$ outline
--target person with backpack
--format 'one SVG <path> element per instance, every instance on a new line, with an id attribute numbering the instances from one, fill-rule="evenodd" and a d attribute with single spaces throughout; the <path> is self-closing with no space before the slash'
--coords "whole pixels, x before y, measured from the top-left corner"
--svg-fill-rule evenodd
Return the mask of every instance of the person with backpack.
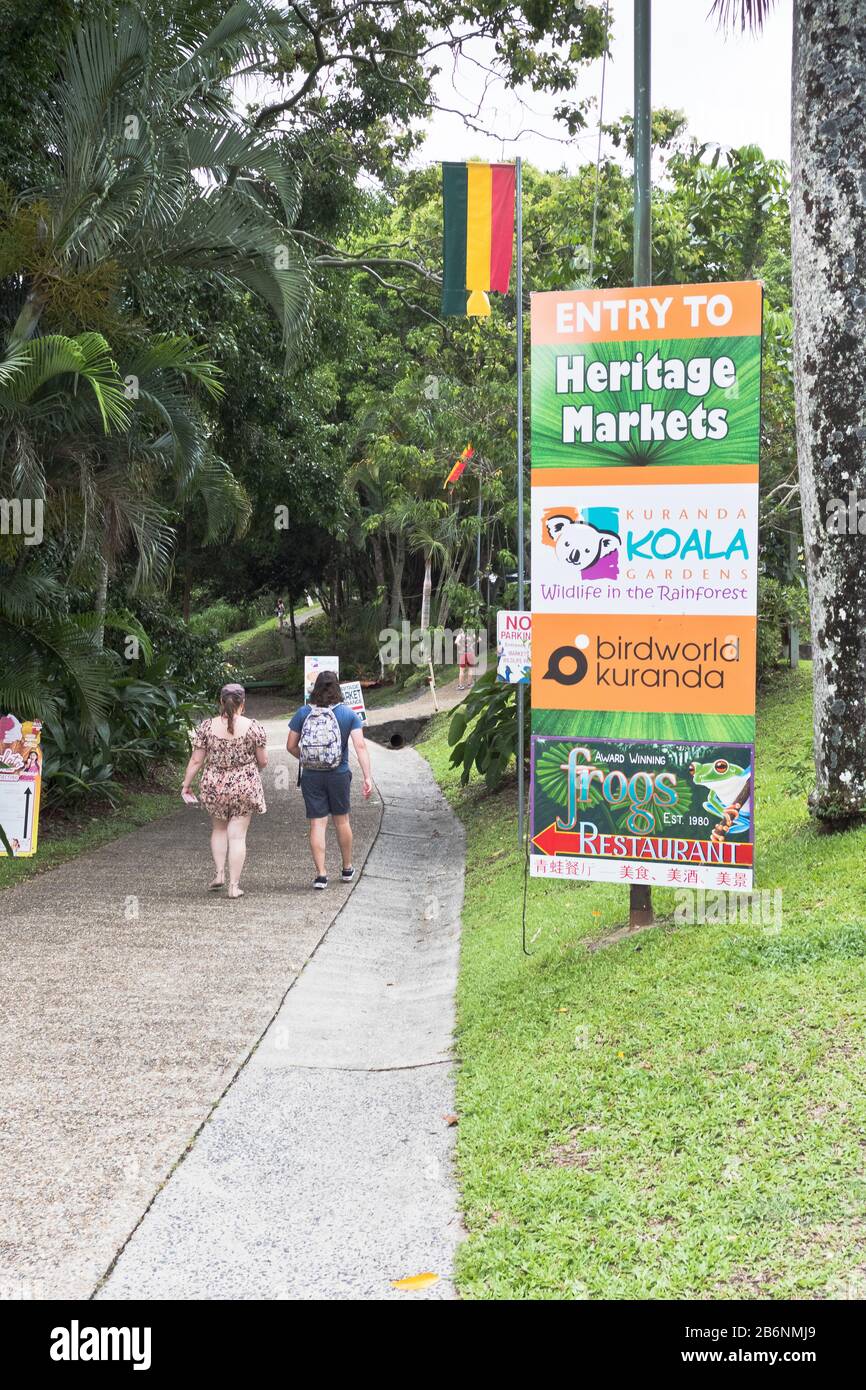
<path id="1" fill-rule="evenodd" d="M 327 820 L 332 817 L 342 858 L 341 882 L 350 883 L 355 875 L 352 859 L 353 837 L 350 820 L 350 788 L 352 777 L 348 762 L 348 746 L 351 738 L 364 777 L 363 797 L 369 799 L 373 787 L 369 754 L 365 743 L 362 720 L 344 703 L 337 675 L 331 671 L 320 671 L 308 700 L 290 719 L 286 748 L 288 752 L 299 759 L 299 780 L 310 825 L 310 846 L 316 872 L 313 889 L 323 890 L 329 885 L 325 865 Z"/>

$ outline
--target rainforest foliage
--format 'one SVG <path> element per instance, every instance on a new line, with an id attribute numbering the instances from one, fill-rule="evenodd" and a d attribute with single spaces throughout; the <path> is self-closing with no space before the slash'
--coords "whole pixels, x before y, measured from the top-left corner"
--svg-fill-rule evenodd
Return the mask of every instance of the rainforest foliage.
<path id="1" fill-rule="evenodd" d="M 375 675 L 380 629 L 419 622 L 426 583 L 432 627 L 482 622 L 512 597 L 516 555 L 515 293 L 498 296 L 489 320 L 440 319 L 441 192 L 439 167 L 423 165 L 423 124 L 437 104 L 436 71 L 471 34 L 493 42 L 498 73 L 513 87 L 582 93 L 582 65 L 605 47 L 603 7 L 593 5 L 415 3 L 269 6 L 258 1 L 115 4 L 0 0 L 0 498 L 42 504 L 41 544 L 5 525 L 0 540 L 0 705 L 45 721 L 57 795 L 85 795 L 178 750 L 186 722 L 224 676 L 224 658 L 201 615 L 237 613 L 236 626 L 254 627 L 280 596 L 294 609 L 309 596 L 323 607 L 322 634 L 339 643 L 349 669 Z M 658 283 L 761 278 L 766 288 L 761 525 L 767 609 L 761 648 L 766 665 L 777 658 L 782 624 L 802 603 L 792 392 L 787 170 L 754 148 L 724 149 L 695 141 L 674 111 L 653 118 L 660 170 L 653 196 L 654 275 Z M 633 255 L 628 121 L 608 128 L 610 158 L 565 173 L 524 166 L 525 291 L 627 284 Z M 561 97 L 560 118 L 573 133 L 587 120 L 587 101 Z M 442 488 L 450 466 L 470 441 L 475 455 L 458 484 Z"/>

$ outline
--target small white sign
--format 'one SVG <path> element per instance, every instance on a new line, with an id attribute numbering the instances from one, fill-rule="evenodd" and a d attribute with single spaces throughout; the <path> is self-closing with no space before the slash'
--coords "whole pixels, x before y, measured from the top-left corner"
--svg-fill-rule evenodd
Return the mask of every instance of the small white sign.
<path id="1" fill-rule="evenodd" d="M 304 692 L 305 702 L 309 701 L 310 695 L 318 674 L 323 671 L 333 671 L 339 678 L 339 656 L 313 656 L 307 655 L 304 659 Z"/>
<path id="2" fill-rule="evenodd" d="M 367 719 L 362 687 L 359 681 L 351 681 L 341 683 L 341 690 L 344 702 L 355 714 L 359 715 L 364 724 Z"/>
<path id="3" fill-rule="evenodd" d="M 497 612 L 497 683 L 528 684 L 530 680 L 531 664 L 531 640 L 532 618 L 531 611 L 504 610 Z"/>

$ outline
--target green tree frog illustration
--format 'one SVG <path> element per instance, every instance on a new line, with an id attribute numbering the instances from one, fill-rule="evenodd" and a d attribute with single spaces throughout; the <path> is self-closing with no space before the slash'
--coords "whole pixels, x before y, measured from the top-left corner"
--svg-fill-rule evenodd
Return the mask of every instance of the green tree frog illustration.
<path id="1" fill-rule="evenodd" d="M 747 832 L 750 825 L 751 789 L 740 807 L 734 805 L 751 773 L 750 765 L 744 766 L 731 762 L 724 758 L 719 758 L 711 762 L 690 764 L 689 772 L 694 783 L 708 789 L 708 795 L 703 808 L 719 817 L 725 825 L 723 835 Z"/>

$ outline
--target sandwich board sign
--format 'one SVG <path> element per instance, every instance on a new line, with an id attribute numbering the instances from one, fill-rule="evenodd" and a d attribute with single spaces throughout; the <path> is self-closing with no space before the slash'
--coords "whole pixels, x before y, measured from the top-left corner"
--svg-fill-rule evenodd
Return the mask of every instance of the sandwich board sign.
<path id="1" fill-rule="evenodd" d="M 19 721 L 11 712 L 0 716 L 0 822 L 15 857 L 30 857 L 36 853 L 37 846 L 42 774 L 41 721 Z M 0 856 L 7 856 L 6 848 L 0 840 Z"/>
<path id="2" fill-rule="evenodd" d="M 363 724 L 367 719 L 362 687 L 360 681 L 341 682 L 341 691 L 344 703 L 356 714 L 361 718 Z"/>
<path id="3" fill-rule="evenodd" d="M 333 671 L 339 678 L 339 656 L 314 656 L 306 655 L 304 659 L 304 697 L 307 702 L 318 675 L 321 671 Z"/>
<path id="4" fill-rule="evenodd" d="M 539 293 L 532 296 L 532 874 L 604 881 L 681 884 L 748 891 L 753 887 L 753 816 L 761 333 L 762 297 L 759 282 Z"/>
<path id="5" fill-rule="evenodd" d="M 497 668 L 496 679 L 498 683 L 517 684 L 530 684 L 532 615 L 528 611 L 502 610 L 497 612 Z"/>

